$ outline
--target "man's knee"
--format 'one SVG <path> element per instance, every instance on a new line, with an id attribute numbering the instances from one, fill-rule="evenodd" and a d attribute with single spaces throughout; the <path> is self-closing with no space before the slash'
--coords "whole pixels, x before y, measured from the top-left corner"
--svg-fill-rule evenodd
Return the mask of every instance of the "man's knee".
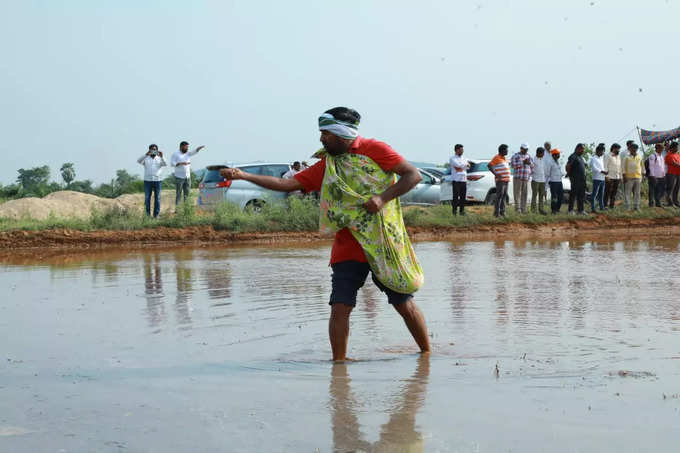
<path id="1" fill-rule="evenodd" d="M 350 314 L 354 307 L 351 305 L 347 305 L 343 303 L 333 303 L 331 306 L 331 318 L 336 319 L 349 317 Z"/>
<path id="2" fill-rule="evenodd" d="M 405 302 L 398 304 L 393 305 L 396 310 L 403 318 L 407 320 L 412 319 L 417 315 L 418 309 L 413 300 L 413 297 Z"/>

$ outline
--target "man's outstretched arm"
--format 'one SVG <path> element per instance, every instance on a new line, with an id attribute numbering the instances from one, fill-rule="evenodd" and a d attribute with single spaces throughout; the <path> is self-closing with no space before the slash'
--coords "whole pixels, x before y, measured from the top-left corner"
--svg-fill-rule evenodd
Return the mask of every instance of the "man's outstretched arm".
<path id="1" fill-rule="evenodd" d="M 237 168 L 229 168 L 220 170 L 221 176 L 227 180 L 245 180 L 267 189 L 284 192 L 290 192 L 298 190 L 304 190 L 304 187 L 295 178 L 286 179 L 269 176 L 251 174 L 243 171 Z"/>
<path id="2" fill-rule="evenodd" d="M 365 203 L 365 208 L 372 213 L 378 212 L 386 203 L 406 193 L 422 181 L 422 177 L 417 168 L 410 163 L 404 160 L 393 168 L 391 171 L 401 176 L 398 182 L 391 186 L 381 194 L 373 196 L 369 201 Z"/>

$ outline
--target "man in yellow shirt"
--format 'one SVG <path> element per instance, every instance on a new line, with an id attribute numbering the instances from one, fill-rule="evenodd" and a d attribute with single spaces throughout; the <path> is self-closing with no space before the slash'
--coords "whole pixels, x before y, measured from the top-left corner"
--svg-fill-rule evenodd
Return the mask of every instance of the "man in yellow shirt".
<path id="1" fill-rule="evenodd" d="M 638 152 L 638 145 L 633 143 L 629 149 L 629 153 L 624 159 L 622 163 L 624 180 L 624 199 L 626 209 L 632 209 L 639 212 L 640 206 L 640 193 L 642 177 L 645 173 L 643 162 Z"/>

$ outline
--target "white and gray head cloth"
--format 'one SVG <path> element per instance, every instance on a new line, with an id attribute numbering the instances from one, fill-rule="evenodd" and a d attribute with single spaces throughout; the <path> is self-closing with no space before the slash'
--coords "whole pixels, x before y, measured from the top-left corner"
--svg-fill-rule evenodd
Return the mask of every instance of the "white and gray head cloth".
<path id="1" fill-rule="evenodd" d="M 330 132 L 339 137 L 347 139 L 355 139 L 358 135 L 358 123 L 352 123 L 335 119 L 333 115 L 328 113 L 324 113 L 318 118 L 319 130 L 323 131 L 325 130 Z"/>

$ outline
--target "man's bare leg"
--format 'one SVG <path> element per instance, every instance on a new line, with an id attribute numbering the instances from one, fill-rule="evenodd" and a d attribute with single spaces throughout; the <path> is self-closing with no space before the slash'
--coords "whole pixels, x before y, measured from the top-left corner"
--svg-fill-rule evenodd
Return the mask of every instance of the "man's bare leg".
<path id="1" fill-rule="evenodd" d="M 423 314 L 411 298 L 406 302 L 394 305 L 395 309 L 402 317 L 411 334 L 423 353 L 430 353 L 430 346 L 426 323 Z"/>
<path id="2" fill-rule="evenodd" d="M 335 303 L 331 305 L 331 315 L 329 321 L 329 337 L 334 361 L 342 361 L 346 360 L 346 356 L 349 332 L 349 317 L 353 307 L 340 303 Z"/>

